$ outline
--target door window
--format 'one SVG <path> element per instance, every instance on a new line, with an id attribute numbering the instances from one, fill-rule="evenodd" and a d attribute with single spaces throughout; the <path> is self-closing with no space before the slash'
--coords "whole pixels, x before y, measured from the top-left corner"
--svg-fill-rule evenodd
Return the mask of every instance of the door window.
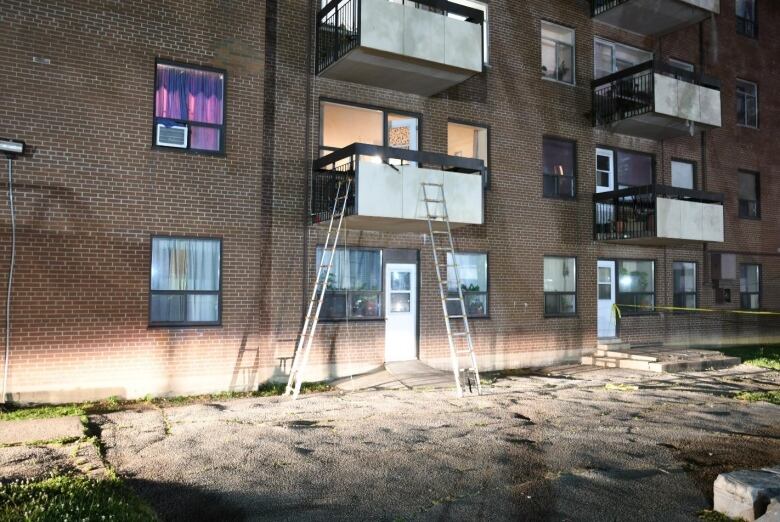
<path id="1" fill-rule="evenodd" d="M 393 271 L 391 274 L 391 294 L 390 313 L 407 313 L 411 311 L 411 272 Z"/>
<path id="2" fill-rule="evenodd" d="M 612 269 L 608 267 L 598 267 L 598 298 L 601 300 L 612 300 Z"/>

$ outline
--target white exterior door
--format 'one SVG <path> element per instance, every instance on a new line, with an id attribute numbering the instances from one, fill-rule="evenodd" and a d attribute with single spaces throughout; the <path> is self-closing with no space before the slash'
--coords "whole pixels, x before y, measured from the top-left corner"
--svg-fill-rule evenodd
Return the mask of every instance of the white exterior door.
<path id="1" fill-rule="evenodd" d="M 613 305 L 615 304 L 616 294 L 615 262 L 598 260 L 597 272 L 598 330 L 598 338 L 612 338 L 616 337 L 616 323 L 617 319 L 613 310 Z"/>
<path id="2" fill-rule="evenodd" d="M 417 266 L 413 264 L 387 264 L 385 278 L 385 305 L 386 315 L 385 338 L 385 361 L 389 362 L 413 360 L 417 358 Z"/>
<path id="3" fill-rule="evenodd" d="M 598 193 L 607 192 L 615 190 L 614 179 L 614 151 L 606 149 L 596 148 L 596 192 Z"/>

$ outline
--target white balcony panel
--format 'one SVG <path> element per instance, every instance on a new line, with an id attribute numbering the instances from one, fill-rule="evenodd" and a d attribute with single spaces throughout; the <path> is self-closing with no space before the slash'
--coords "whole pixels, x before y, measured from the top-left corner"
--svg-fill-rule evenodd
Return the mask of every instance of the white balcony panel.
<path id="1" fill-rule="evenodd" d="M 658 197 L 656 204 L 657 227 L 656 232 L 657 239 L 664 239 L 686 241 L 724 242 L 723 206 L 718 204 L 696 202 Z"/>
<path id="2" fill-rule="evenodd" d="M 482 177 L 475 174 L 467 174 L 423 168 L 409 165 L 393 167 L 389 165 L 361 159 L 357 170 L 356 193 L 356 214 L 346 218 L 346 228 L 395 232 L 427 232 L 426 210 L 421 186 L 423 182 L 443 184 L 447 207 L 451 225 L 455 228 L 473 224 L 478 225 L 483 223 L 483 198 Z M 438 197 L 438 190 L 428 189 L 429 197 Z M 439 211 L 438 204 L 431 203 L 431 211 Z"/>
<path id="3" fill-rule="evenodd" d="M 319 74 L 324 77 L 347 81 L 429 96 L 447 89 L 482 71 L 482 26 L 410 6 L 393 3 L 383 0 L 361 0 L 360 19 L 360 44 Z"/>
<path id="4" fill-rule="evenodd" d="M 597 20 L 628 31 L 643 35 L 658 35 L 668 33 L 697 23 L 719 12 L 720 0 L 629 0 L 595 16 Z"/>
<path id="5" fill-rule="evenodd" d="M 655 113 L 707 126 L 720 126 L 721 115 L 720 91 L 660 74 L 654 73 L 654 95 Z"/>

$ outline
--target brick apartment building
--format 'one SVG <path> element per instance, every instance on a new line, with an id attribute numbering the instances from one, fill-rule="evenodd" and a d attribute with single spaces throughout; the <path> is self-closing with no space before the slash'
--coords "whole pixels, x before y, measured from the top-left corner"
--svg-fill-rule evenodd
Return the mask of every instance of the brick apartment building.
<path id="1" fill-rule="evenodd" d="M 780 195 L 780 98 L 773 90 L 780 81 L 780 4 L 767 0 L 425 0 L 240 0 L 226 1 L 0 0 L 0 55 L 3 64 L 0 138 L 24 140 L 27 151 L 13 161 L 16 236 L 7 399 L 32 401 L 252 389 L 268 379 L 285 379 L 325 241 L 333 180 L 351 173 L 357 182 L 308 371 L 312 380 L 372 371 L 388 360 L 416 359 L 446 369 L 450 361 L 427 225 L 419 200 L 420 180 L 436 179 L 445 185 L 467 305 L 481 369 L 527 367 L 574 360 L 595 348 L 598 337 L 684 344 L 746 342 L 776 336 L 778 319 L 728 313 L 740 309 L 780 310 L 780 213 L 774 205 Z M 2 295 L 6 295 L 12 227 L 4 175 L 1 233 Z M 723 313 L 673 313 L 670 306 L 715 309 Z M 611 310 L 614 302 L 626 305 L 619 320 Z M 397 276 L 409 276 L 408 284 L 395 285 Z"/>

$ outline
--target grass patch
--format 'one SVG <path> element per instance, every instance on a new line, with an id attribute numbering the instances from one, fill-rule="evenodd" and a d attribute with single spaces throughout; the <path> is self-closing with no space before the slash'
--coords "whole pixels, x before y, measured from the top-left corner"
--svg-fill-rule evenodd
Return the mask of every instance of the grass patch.
<path id="1" fill-rule="evenodd" d="M 23 520 L 30 521 L 92 520 L 140 521 L 153 521 L 158 520 L 151 508 L 134 493 L 117 477 L 100 480 L 92 480 L 85 477 L 68 475 L 53 475 L 48 478 L 36 481 L 16 481 L 0 485 L 0 522 Z"/>
<path id="2" fill-rule="evenodd" d="M 780 390 L 771 390 L 769 391 L 762 391 L 748 392 L 748 391 L 736 393 L 734 396 L 736 399 L 753 402 L 760 401 L 768 402 L 776 405 L 780 405 Z"/>
<path id="3" fill-rule="evenodd" d="M 284 393 L 287 384 L 267 382 L 259 386 L 257 390 L 250 392 L 242 392 L 228 391 L 209 394 L 190 396 L 177 396 L 153 398 L 149 395 L 139 400 L 123 400 L 117 397 L 110 397 L 102 401 L 57 405 L 20 406 L 8 403 L 0 407 L 0 421 L 9 421 L 47 418 L 77 415 L 82 417 L 88 415 L 114 412 L 119 410 L 153 406 L 162 407 L 183 405 L 243 398 L 278 396 Z M 318 393 L 334 390 L 327 382 L 310 382 L 302 384 L 301 393 Z"/>
<path id="4" fill-rule="evenodd" d="M 698 513 L 698 518 L 703 521 L 708 522 L 744 522 L 743 519 L 735 519 L 728 516 L 719 512 L 712 510 L 703 510 Z"/>
<path id="5" fill-rule="evenodd" d="M 742 363 L 763 368 L 780 371 L 780 345 L 752 345 L 748 346 L 732 346 L 716 349 L 725 355 L 739 357 L 742 361 Z"/>

